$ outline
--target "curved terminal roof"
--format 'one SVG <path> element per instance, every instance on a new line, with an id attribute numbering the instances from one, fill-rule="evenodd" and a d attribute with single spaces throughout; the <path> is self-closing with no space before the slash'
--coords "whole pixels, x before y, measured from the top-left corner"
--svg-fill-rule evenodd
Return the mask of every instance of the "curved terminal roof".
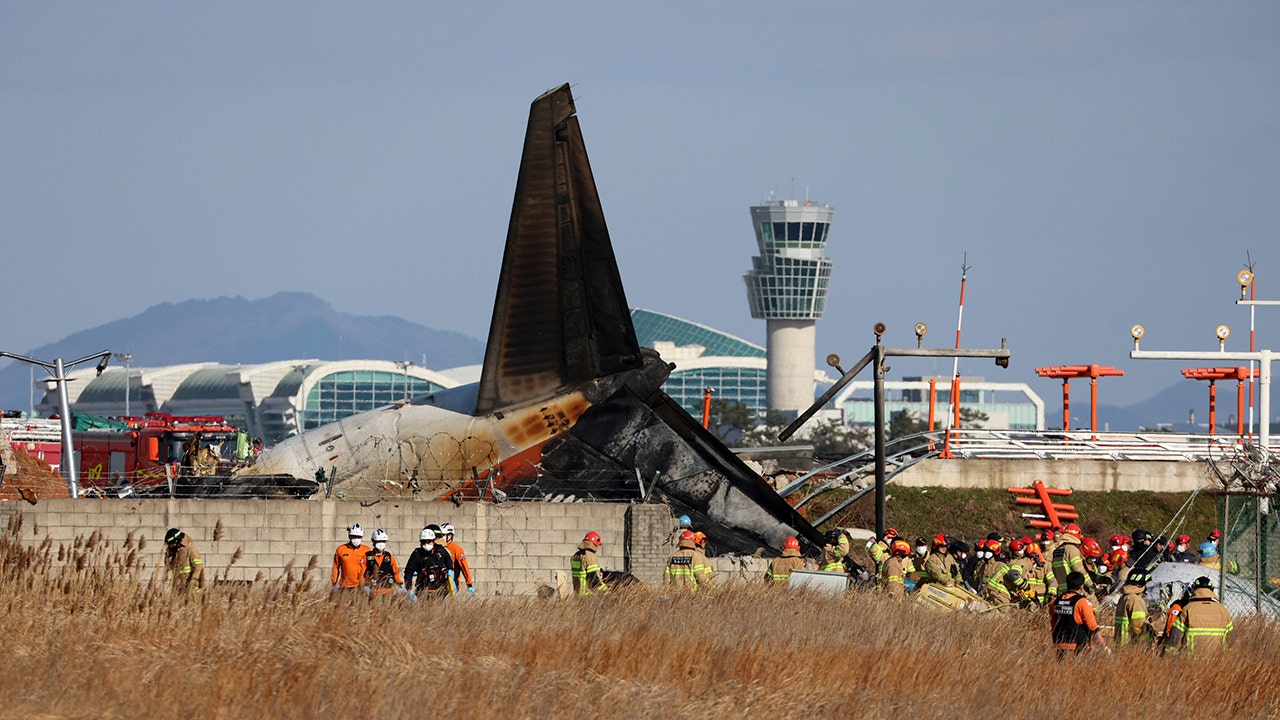
<path id="1" fill-rule="evenodd" d="M 655 348 L 656 343 L 668 342 L 678 346 L 696 345 L 705 348 L 701 355 L 709 357 L 766 357 L 766 349 L 742 339 L 700 324 L 667 314 L 644 309 L 632 309 L 631 315 L 639 343 L 644 347 Z"/>

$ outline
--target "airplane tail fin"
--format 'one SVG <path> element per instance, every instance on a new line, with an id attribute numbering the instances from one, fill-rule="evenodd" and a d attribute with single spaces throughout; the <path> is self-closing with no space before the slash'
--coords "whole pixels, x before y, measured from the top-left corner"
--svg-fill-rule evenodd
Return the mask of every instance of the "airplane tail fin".
<path id="1" fill-rule="evenodd" d="M 643 362 L 569 87 L 567 83 L 540 96 L 532 103 L 477 400 L 476 415 L 549 397 L 566 386 L 643 366 Z"/>

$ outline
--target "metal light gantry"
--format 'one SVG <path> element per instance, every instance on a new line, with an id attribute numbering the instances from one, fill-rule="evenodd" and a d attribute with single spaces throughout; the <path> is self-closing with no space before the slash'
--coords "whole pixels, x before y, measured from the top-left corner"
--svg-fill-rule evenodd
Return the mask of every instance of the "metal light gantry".
<path id="1" fill-rule="evenodd" d="M 880 343 L 887 328 L 883 322 L 877 322 L 873 327 L 876 343 L 867 354 L 863 356 L 853 368 L 846 372 L 841 368 L 839 355 L 828 355 L 826 363 L 842 373 L 841 378 L 777 436 L 780 441 L 787 440 L 868 365 L 874 362 L 874 379 L 873 383 L 874 407 L 875 520 L 877 537 L 883 537 L 885 529 L 886 469 L 885 377 L 888 368 L 884 364 L 884 358 L 892 356 L 904 357 L 993 358 L 998 366 L 1007 368 L 1011 355 L 1002 339 L 1002 348 L 989 350 L 941 349 L 926 349 L 922 347 L 923 338 L 929 329 L 925 323 L 916 323 L 915 330 L 918 342 L 917 348 L 887 348 Z"/>
<path id="2" fill-rule="evenodd" d="M 1145 334 L 1145 330 L 1141 324 L 1132 326 L 1131 333 L 1134 343 L 1134 348 L 1129 355 L 1131 359 L 1183 360 L 1200 361 L 1243 361 L 1259 363 L 1260 395 L 1260 406 L 1261 422 L 1259 426 L 1259 446 L 1264 459 L 1269 455 L 1270 395 L 1271 365 L 1275 353 L 1269 349 L 1252 352 L 1225 352 L 1225 341 L 1230 332 L 1226 325 L 1219 325 L 1215 331 L 1221 348 L 1218 352 L 1174 351 L 1140 351 L 1140 341 Z"/>
<path id="3" fill-rule="evenodd" d="M 32 365 L 37 365 L 46 369 L 57 384 L 59 399 L 59 409 L 61 421 L 61 437 L 62 451 L 60 466 L 68 487 L 69 495 L 72 499 L 78 497 L 78 477 L 72 438 L 72 430 L 68 394 L 66 386 L 66 372 L 79 364 L 93 360 L 99 360 L 96 370 L 99 376 L 106 369 L 112 353 L 109 349 L 65 363 L 61 358 L 56 358 L 52 363 L 9 352 L 0 351 L 0 357 L 8 357 Z"/>

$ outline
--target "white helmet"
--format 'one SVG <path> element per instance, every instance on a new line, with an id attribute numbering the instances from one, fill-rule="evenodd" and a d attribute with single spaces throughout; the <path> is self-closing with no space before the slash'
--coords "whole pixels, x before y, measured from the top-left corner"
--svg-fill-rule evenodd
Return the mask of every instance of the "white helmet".
<path id="1" fill-rule="evenodd" d="M 389 539 L 388 534 L 382 529 L 378 529 L 374 531 L 372 537 L 372 541 L 376 543 L 379 542 L 387 542 Z"/>
<path id="2" fill-rule="evenodd" d="M 356 523 L 349 526 L 348 531 L 348 537 L 364 537 L 364 530 L 361 524 Z"/>
<path id="3" fill-rule="evenodd" d="M 424 528 L 420 534 L 420 541 L 433 541 L 436 539 L 436 535 L 434 531 L 429 528 Z"/>
<path id="4" fill-rule="evenodd" d="M 448 535 L 454 535 L 455 533 L 454 527 L 448 523 L 444 523 L 441 527 L 443 534 Z"/>

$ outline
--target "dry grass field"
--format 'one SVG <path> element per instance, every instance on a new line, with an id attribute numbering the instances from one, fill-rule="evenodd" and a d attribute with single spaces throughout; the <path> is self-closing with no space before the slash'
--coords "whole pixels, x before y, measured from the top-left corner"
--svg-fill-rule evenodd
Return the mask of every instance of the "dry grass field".
<path id="1" fill-rule="evenodd" d="M 155 570 L 161 559 L 161 543 L 137 538 L 112 547 L 89 535 L 71 547 L 21 547 L 12 529 L 0 539 L 0 636 L 7 667 L 0 679 L 0 716 L 57 718 L 547 718 L 560 717 L 713 718 L 765 717 L 934 718 L 1067 718 L 1276 717 L 1280 631 L 1274 623 L 1238 621 L 1238 644 L 1224 662 L 1162 657 L 1133 652 L 1054 660 L 1043 614 L 950 614 L 857 591 L 835 598 L 738 585 L 691 597 L 670 598 L 648 588 L 584 600 L 498 599 L 436 604 L 328 596 L 326 568 L 287 568 L 248 587 L 216 586 L 195 599 L 172 596 Z"/>

